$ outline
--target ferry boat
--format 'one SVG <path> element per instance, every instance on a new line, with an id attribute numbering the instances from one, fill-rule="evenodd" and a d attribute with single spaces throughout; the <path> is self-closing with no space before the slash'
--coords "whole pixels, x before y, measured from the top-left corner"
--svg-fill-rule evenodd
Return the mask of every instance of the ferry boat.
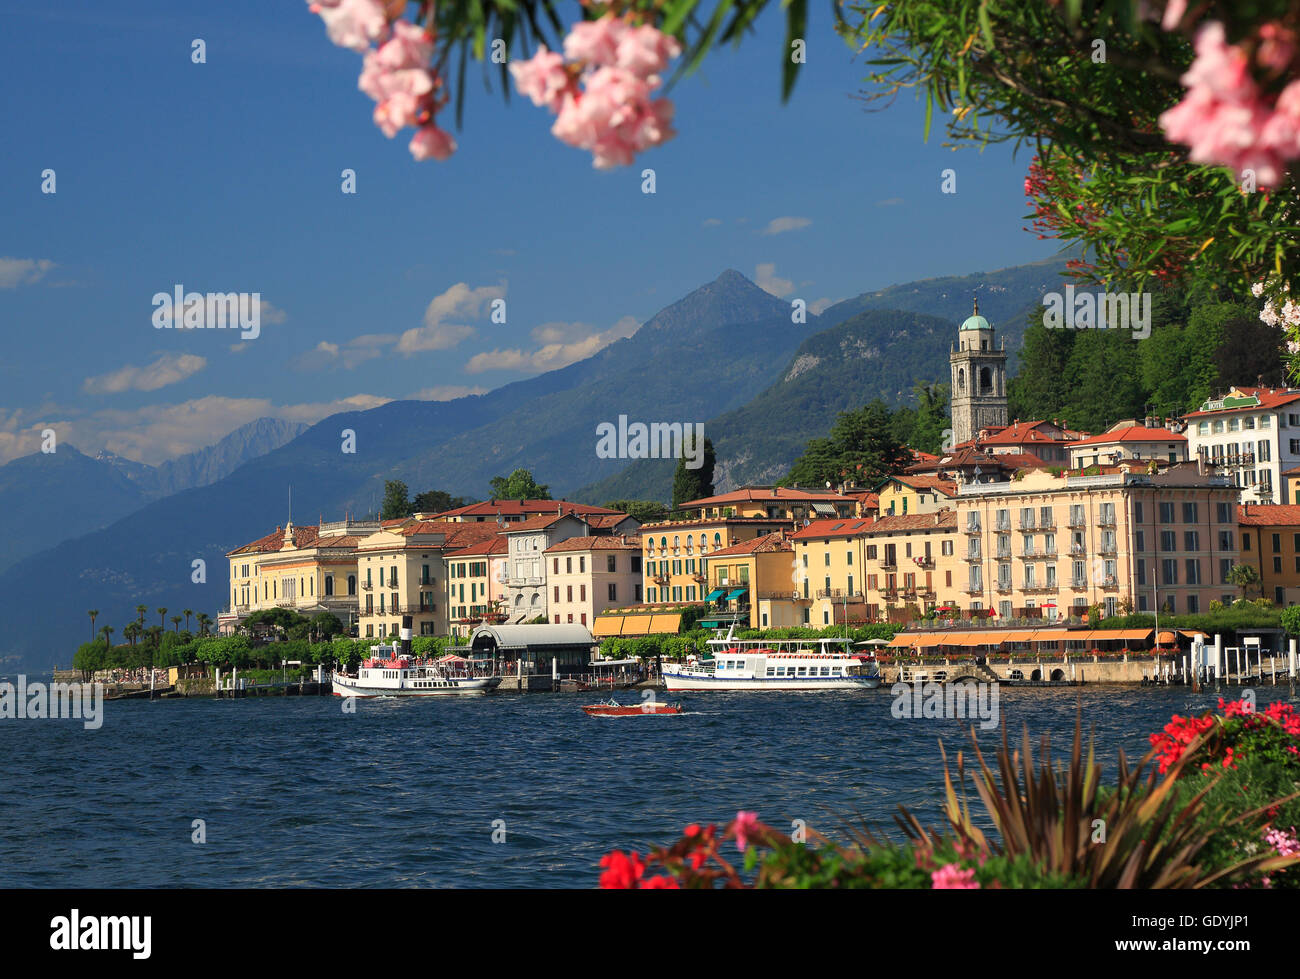
<path id="1" fill-rule="evenodd" d="M 733 626 L 725 637 L 708 640 L 714 658 L 704 660 L 691 655 L 684 663 L 663 663 L 662 674 L 667 690 L 824 690 L 875 689 L 882 679 L 873 654 L 852 652 L 847 639 L 824 638 L 805 640 L 735 640 Z"/>
<path id="2" fill-rule="evenodd" d="M 362 662 L 355 677 L 337 672 L 332 677 L 332 693 L 340 697 L 427 696 L 486 693 L 503 682 L 500 676 L 459 675 L 433 662 L 404 655 L 397 647 L 382 644 L 371 647 L 371 657 Z"/>

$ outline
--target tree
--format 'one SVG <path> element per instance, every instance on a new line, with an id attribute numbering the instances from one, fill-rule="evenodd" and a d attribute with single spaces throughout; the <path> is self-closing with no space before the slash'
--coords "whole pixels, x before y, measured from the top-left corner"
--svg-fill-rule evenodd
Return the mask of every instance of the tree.
<path id="1" fill-rule="evenodd" d="M 143 627 L 144 618 L 147 611 L 147 606 L 141 604 L 136 606 L 136 610 L 139 624 Z"/>
<path id="2" fill-rule="evenodd" d="M 1293 636 L 1300 636 L 1300 606 L 1291 606 L 1281 611 L 1280 616 L 1280 621 L 1287 634 Z"/>
<path id="3" fill-rule="evenodd" d="M 174 632 L 179 633 L 179 626 L 182 620 L 182 616 L 172 616 L 170 620 L 174 626 Z"/>
<path id="4" fill-rule="evenodd" d="M 683 441 L 683 454 L 674 473 L 672 504 L 674 509 L 689 501 L 708 497 L 714 494 L 714 472 L 716 464 L 716 456 L 711 439 L 705 438 L 702 449 L 699 453 L 701 465 L 697 468 L 691 468 L 687 465 L 697 453 L 693 434 L 687 434 Z"/>
<path id="5" fill-rule="evenodd" d="M 210 627 L 213 621 L 209 615 L 202 612 L 198 614 L 197 621 L 200 631 L 199 636 L 208 636 L 210 633 Z"/>
<path id="6" fill-rule="evenodd" d="M 917 403 L 914 422 L 906 444 L 913 449 L 937 455 L 951 447 L 945 436 L 950 430 L 949 406 L 950 384 L 917 382 L 912 389 Z"/>
<path id="7" fill-rule="evenodd" d="M 380 514 L 381 519 L 388 520 L 405 518 L 412 513 L 412 508 L 408 498 L 408 488 L 405 482 L 398 480 L 387 480 Z"/>
<path id="8" fill-rule="evenodd" d="M 1025 332 L 1018 373 L 1008 382 L 1008 408 L 1011 417 L 1025 419 L 1053 419 L 1061 417 L 1068 393 L 1066 367 L 1069 362 L 1076 333 L 1072 330 L 1048 329 L 1039 317 L 1030 317 L 1030 324 Z"/>
<path id="9" fill-rule="evenodd" d="M 183 615 L 185 616 L 186 632 L 190 632 L 190 619 L 193 614 L 193 610 L 188 608 L 182 610 Z"/>
<path id="10" fill-rule="evenodd" d="M 497 476 L 490 480 L 491 495 L 494 499 L 515 500 L 551 500 L 548 486 L 537 484 L 531 471 L 519 467 L 507 477 Z"/>
<path id="11" fill-rule="evenodd" d="M 332 613 L 327 611 L 322 611 L 311 618 L 310 623 L 311 634 L 314 640 L 328 640 L 342 633 L 344 628 L 340 619 Z"/>
<path id="12" fill-rule="evenodd" d="M 653 523 L 666 519 L 669 513 L 669 508 L 657 501 L 637 500 L 612 500 L 601 504 L 604 508 L 628 514 L 642 524 Z"/>
<path id="13" fill-rule="evenodd" d="M 794 483 L 809 487 L 850 478 L 870 486 L 910 463 L 912 455 L 893 430 L 891 411 L 880 398 L 860 408 L 840 413 L 827 439 L 813 439 L 782 482 L 786 485 Z"/>
<path id="14" fill-rule="evenodd" d="M 91 630 L 92 640 L 95 634 L 95 621 L 99 613 L 98 609 L 90 609 L 87 613 L 91 621 Z"/>
<path id="15" fill-rule="evenodd" d="M 160 607 L 156 609 L 156 610 L 160 617 L 160 627 L 165 627 L 165 617 L 168 610 L 166 607 Z"/>
<path id="16" fill-rule="evenodd" d="M 467 505 L 470 501 L 460 497 L 453 497 L 444 490 L 430 490 L 418 494 L 414 499 L 412 505 L 412 512 L 421 513 L 440 513 Z"/>
<path id="17" fill-rule="evenodd" d="M 1231 567 L 1226 577 L 1228 582 L 1242 589 L 1243 600 L 1248 589 L 1261 584 L 1261 577 L 1259 572 L 1254 566 L 1243 564 L 1238 564 Z"/>

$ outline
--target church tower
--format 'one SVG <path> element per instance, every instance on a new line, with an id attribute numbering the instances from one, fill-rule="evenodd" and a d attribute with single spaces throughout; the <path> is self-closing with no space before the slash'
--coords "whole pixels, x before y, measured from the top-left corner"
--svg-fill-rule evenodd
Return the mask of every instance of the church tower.
<path id="1" fill-rule="evenodd" d="M 1006 390 L 1006 359 L 1005 346 L 995 350 L 993 328 L 979 312 L 976 297 L 973 314 L 960 325 L 957 345 L 950 352 L 951 382 L 951 411 L 954 445 L 973 439 L 982 428 L 1008 425 L 1008 406 Z"/>

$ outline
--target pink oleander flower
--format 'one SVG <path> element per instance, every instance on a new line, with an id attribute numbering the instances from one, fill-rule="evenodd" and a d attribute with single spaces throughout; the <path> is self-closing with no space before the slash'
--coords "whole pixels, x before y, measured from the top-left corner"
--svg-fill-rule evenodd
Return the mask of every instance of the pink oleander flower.
<path id="1" fill-rule="evenodd" d="M 319 15 L 324 22 L 331 41 L 337 45 L 364 52 L 372 42 L 382 40 L 387 35 L 388 23 L 383 4 L 375 0 L 309 0 L 309 10 Z"/>
<path id="2" fill-rule="evenodd" d="M 1271 106 L 1251 76 L 1249 59 L 1244 49 L 1227 43 L 1224 26 L 1217 22 L 1207 22 L 1197 32 L 1195 43 L 1196 58 L 1181 80 L 1188 90 L 1183 100 L 1160 116 L 1160 124 L 1167 139 L 1190 146 L 1189 159 L 1198 163 L 1229 166 L 1239 174 L 1253 169 L 1260 187 L 1274 188 L 1283 180 L 1287 160 L 1300 157 L 1300 83 L 1292 82 Z M 1273 61 L 1293 51 L 1288 38 L 1274 31 L 1268 56 Z"/>
<path id="3" fill-rule="evenodd" d="M 1291 827 L 1289 832 L 1275 828 L 1267 831 L 1265 835 L 1265 840 L 1280 856 L 1300 856 L 1300 838 L 1297 838 L 1295 827 Z"/>
<path id="4" fill-rule="evenodd" d="M 980 889 L 979 883 L 974 880 L 975 869 L 963 869 L 956 864 L 948 864 L 943 867 L 931 873 L 933 889 Z"/>
<path id="5" fill-rule="evenodd" d="M 399 19 L 392 24 L 392 37 L 379 47 L 375 57 L 376 64 L 384 68 L 395 69 L 426 68 L 431 61 L 434 51 L 433 36 L 422 26 Z"/>
<path id="6" fill-rule="evenodd" d="M 455 152 L 457 145 L 453 137 L 446 131 L 439 129 L 433 122 L 418 128 L 409 145 L 410 151 L 417 162 L 431 157 L 440 161 L 446 160 Z"/>
<path id="7" fill-rule="evenodd" d="M 637 153 L 670 139 L 675 134 L 670 125 L 673 113 L 672 103 L 667 99 L 651 100 L 649 83 L 619 68 L 601 68 L 587 76 L 584 92 L 565 96 L 552 131 L 562 142 L 593 152 L 593 165 L 601 169 L 632 163 Z"/>
<path id="8" fill-rule="evenodd" d="M 627 29 L 618 42 L 616 53 L 616 66 L 647 80 L 657 77 L 667 66 L 670 61 L 680 55 L 681 47 L 676 38 L 662 32 L 649 24 Z M 652 87 L 658 81 L 651 81 Z"/>
<path id="9" fill-rule="evenodd" d="M 549 51 L 545 45 L 540 45 L 538 51 L 532 58 L 525 61 L 511 64 L 509 68 L 520 93 L 530 98 L 535 105 L 548 107 L 553 111 L 559 111 L 565 93 L 570 91 L 572 84 L 571 77 L 564 67 L 564 59 L 560 54 Z"/>
<path id="10" fill-rule="evenodd" d="M 618 45 L 630 28 L 623 19 L 608 13 L 597 20 L 577 22 L 570 30 L 563 43 L 565 56 L 572 61 L 584 61 L 594 65 L 613 66 L 618 63 Z"/>
<path id="11" fill-rule="evenodd" d="M 738 811 L 733 826 L 736 839 L 737 849 L 743 852 L 747 847 L 749 833 L 756 829 L 758 824 L 757 813 L 749 811 Z"/>

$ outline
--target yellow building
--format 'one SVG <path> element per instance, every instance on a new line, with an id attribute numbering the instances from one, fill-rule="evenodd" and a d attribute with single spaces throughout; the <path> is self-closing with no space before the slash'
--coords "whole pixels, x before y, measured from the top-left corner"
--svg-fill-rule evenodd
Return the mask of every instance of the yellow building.
<path id="1" fill-rule="evenodd" d="M 946 507 L 951 507 L 951 502 L 957 491 L 957 483 L 934 474 L 905 474 L 890 477 L 879 491 L 879 516 L 905 515 L 919 513 L 931 513 Z"/>
<path id="2" fill-rule="evenodd" d="M 865 601 L 865 533 L 874 523 L 868 519 L 826 519 L 814 521 L 791 536 L 793 547 L 793 573 L 786 586 L 793 600 L 792 625 L 825 625 L 844 622 L 859 623 L 867 621 L 869 616 Z"/>
<path id="3" fill-rule="evenodd" d="M 1231 595 L 1231 599 L 1263 597 L 1272 600 L 1276 606 L 1285 607 L 1300 603 L 1300 505 L 1242 504 L 1237 509 L 1241 540 L 1240 563 L 1255 567 L 1260 576 L 1260 585 L 1245 590 L 1237 589 Z M 1229 600 L 1229 590 L 1225 589 L 1223 600 Z"/>
<path id="4" fill-rule="evenodd" d="M 957 516 L 953 510 L 945 508 L 930 512 L 883 516 L 868 527 L 863 537 L 866 612 L 869 619 L 880 621 L 905 621 L 921 613 L 933 610 L 956 595 L 957 575 Z M 826 617 L 831 610 L 823 608 Z"/>
<path id="5" fill-rule="evenodd" d="M 731 517 L 665 522 L 645 525 L 639 529 L 643 555 L 644 601 L 649 604 L 701 603 L 708 592 L 704 558 L 712 552 L 789 527 L 791 522 L 783 517 Z"/>
<path id="6" fill-rule="evenodd" d="M 382 530 L 379 521 L 342 521 L 296 527 L 291 523 L 227 554 L 230 566 L 230 607 L 218 615 L 218 634 L 231 634 L 251 612 L 278 607 L 289 608 L 309 616 L 325 610 L 334 613 L 347 628 L 356 624 L 358 605 L 357 549 L 360 543 Z"/>
<path id="7" fill-rule="evenodd" d="M 705 599 L 735 615 L 740 621 L 754 628 L 775 628 L 799 624 L 791 586 L 793 546 L 784 529 L 711 552 L 704 558 L 708 590 Z"/>
<path id="8" fill-rule="evenodd" d="M 677 509 L 681 512 L 696 519 L 716 519 L 733 517 L 781 520 L 789 525 L 810 518 L 855 515 L 859 496 L 846 495 L 826 489 L 767 486 L 747 486 L 731 492 L 686 502 Z"/>

